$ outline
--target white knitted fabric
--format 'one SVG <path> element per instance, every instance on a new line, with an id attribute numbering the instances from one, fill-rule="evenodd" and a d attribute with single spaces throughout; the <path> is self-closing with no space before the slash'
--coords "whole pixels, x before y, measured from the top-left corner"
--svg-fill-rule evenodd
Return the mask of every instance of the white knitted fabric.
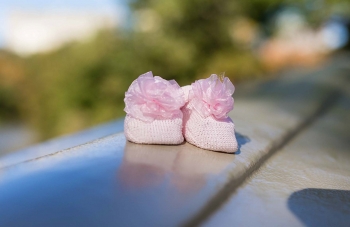
<path id="1" fill-rule="evenodd" d="M 198 147 L 209 150 L 218 151 L 229 153 L 233 153 L 237 151 L 238 147 L 234 129 L 234 124 L 229 117 L 223 120 L 218 120 L 211 116 L 204 118 L 198 113 L 196 111 L 191 104 L 191 99 L 182 109 L 183 115 L 183 133 L 186 141 Z M 186 96 L 190 90 L 190 86 L 182 87 Z"/>
<path id="2" fill-rule="evenodd" d="M 177 118 L 165 120 L 155 120 L 152 122 L 145 122 L 132 117 L 127 114 L 124 123 L 124 131 L 126 138 L 130 141 L 135 143 L 146 144 L 181 144 L 184 140 L 182 133 L 182 118 Z"/>

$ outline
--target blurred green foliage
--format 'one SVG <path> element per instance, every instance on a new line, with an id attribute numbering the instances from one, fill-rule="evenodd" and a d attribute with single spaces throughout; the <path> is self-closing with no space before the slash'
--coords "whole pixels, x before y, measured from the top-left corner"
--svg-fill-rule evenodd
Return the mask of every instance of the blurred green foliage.
<path id="1" fill-rule="evenodd" d="M 23 90 L 21 91 L 24 102 L 20 105 L 23 118 L 37 127 L 42 132 L 44 137 L 50 137 L 64 133 L 74 131 L 119 117 L 123 116 L 124 101 L 123 101 L 125 92 L 133 80 L 143 73 L 150 71 L 167 79 L 176 79 L 180 85 L 191 84 L 203 71 L 197 67 L 201 61 L 196 60 L 192 48 L 182 41 L 155 35 L 137 34 L 130 34 L 126 40 L 122 34 L 117 34 L 113 31 L 103 31 L 96 38 L 86 43 L 76 43 L 68 46 L 54 53 L 34 56 L 25 61 L 27 72 Z M 204 70 L 221 68 L 221 73 L 224 68 L 239 72 L 237 78 L 255 75 L 248 72 L 252 72 L 258 68 L 248 63 L 258 64 L 250 54 L 240 55 L 229 55 L 227 59 L 222 52 L 212 57 L 213 61 Z M 247 70 L 242 69 L 241 63 L 247 59 Z M 236 57 L 238 61 L 236 65 L 229 62 Z M 205 77 L 211 75 L 206 72 Z"/>
<path id="2" fill-rule="evenodd" d="M 175 79 L 181 85 L 191 84 L 195 79 L 208 77 L 212 73 L 225 73 L 234 83 L 262 75 L 265 71 L 263 66 L 254 53 L 249 45 L 235 42 L 229 29 L 238 18 L 248 18 L 251 23 L 258 25 L 264 22 L 266 13 L 278 8 L 282 4 L 276 0 L 231 1 L 223 0 L 212 1 L 208 0 L 135 0 L 130 2 L 132 19 L 128 27 L 111 31 L 103 31 L 91 40 L 80 43 L 72 43 L 54 52 L 36 55 L 26 58 L 20 58 L 7 53 L 0 55 L 13 63 L 12 67 L 18 69 L 18 79 L 11 84 L 0 83 L 0 119 L 19 118 L 35 126 L 41 133 L 43 139 L 78 130 L 103 122 L 123 116 L 124 94 L 131 82 L 141 74 L 150 71 L 166 79 Z M 319 21 L 319 13 L 310 14 L 310 20 Z M 4 72 L 0 71 L 0 79 L 7 75 L 6 81 L 10 76 Z M 297 1 L 292 4 L 305 4 L 305 1 Z M 323 12 L 323 18 L 328 16 Z"/>

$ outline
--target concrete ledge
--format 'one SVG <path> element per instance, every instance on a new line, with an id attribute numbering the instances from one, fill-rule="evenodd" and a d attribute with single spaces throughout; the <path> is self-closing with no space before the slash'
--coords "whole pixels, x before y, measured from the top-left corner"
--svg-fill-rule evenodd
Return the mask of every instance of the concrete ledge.
<path id="1" fill-rule="evenodd" d="M 208 227 L 227 226 L 248 226 L 348 226 L 350 222 L 350 154 L 349 150 L 350 144 L 350 129 L 346 122 L 350 122 L 350 94 L 343 93 L 336 103 L 312 124 L 300 133 L 277 153 L 263 164 L 258 171 L 238 188 L 236 193 L 232 194 L 222 207 L 215 212 L 203 225 Z"/>
<path id="2" fill-rule="evenodd" d="M 178 146 L 165 146 L 139 145 L 126 142 L 123 133 L 117 134 L 80 146 L 57 152 L 49 152 L 42 156 L 27 159 L 23 158 L 21 163 L 9 166 L 4 164 L 0 172 L 0 216 L 5 218 L 0 219 L 0 225 L 9 226 L 40 226 L 44 225 L 55 226 L 79 225 L 88 226 L 163 226 L 196 225 L 201 223 L 218 208 L 243 181 L 269 157 L 334 102 L 342 90 L 343 69 L 347 64 L 339 57 L 318 70 L 310 72 L 289 72 L 280 78 L 270 81 L 249 85 L 242 89 L 238 88 L 235 97 L 235 108 L 232 114 L 240 147 L 238 154 L 233 155 L 202 150 L 186 143 Z M 18 213 L 22 213 L 22 218 L 17 218 Z"/>
<path id="3" fill-rule="evenodd" d="M 240 135 L 244 136 L 246 142 L 240 141 L 241 147 L 240 152 L 232 163 L 229 170 L 225 173 L 226 179 L 217 189 L 215 193 L 201 210 L 185 224 L 188 226 L 192 226 L 200 224 L 209 216 L 216 211 L 241 184 L 275 152 L 287 143 L 296 135 L 315 120 L 319 115 L 328 110 L 337 99 L 341 92 L 346 92 L 346 74 L 342 70 L 347 62 L 336 59 L 316 71 L 308 72 L 296 72 L 290 71 L 276 80 L 252 86 L 250 91 L 246 89 L 243 94 L 235 97 L 235 109 L 232 114 L 237 130 Z"/>

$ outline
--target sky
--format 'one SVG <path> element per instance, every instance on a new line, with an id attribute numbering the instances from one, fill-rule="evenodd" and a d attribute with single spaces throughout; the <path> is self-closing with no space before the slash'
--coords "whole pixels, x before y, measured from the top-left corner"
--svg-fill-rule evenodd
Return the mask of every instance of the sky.
<path id="1" fill-rule="evenodd" d="M 34 11 L 57 10 L 88 10 L 100 12 L 110 13 L 125 14 L 127 10 L 127 5 L 126 0 L 29 0 L 0 0 L 0 47 L 4 46 L 4 31 L 6 28 L 6 18 L 9 13 L 13 10 L 27 10 Z"/>

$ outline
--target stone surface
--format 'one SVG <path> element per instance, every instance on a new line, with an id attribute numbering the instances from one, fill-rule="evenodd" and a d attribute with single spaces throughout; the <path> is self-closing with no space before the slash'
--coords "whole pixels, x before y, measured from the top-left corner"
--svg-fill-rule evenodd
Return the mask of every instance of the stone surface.
<path id="1" fill-rule="evenodd" d="M 188 144 L 176 146 L 139 145 L 127 142 L 122 133 L 85 145 L 44 158 L 29 162 L 7 169 L 0 174 L 0 226 L 7 226 L 150 226 L 178 225 L 183 219 L 191 217 L 196 209 L 204 205 L 206 195 L 214 192 L 217 184 L 217 177 L 231 164 L 235 156 L 226 154 L 217 154 L 209 151 L 205 151 Z"/>
<path id="2" fill-rule="evenodd" d="M 104 124 L 76 133 L 59 137 L 42 143 L 40 144 L 31 146 L 22 150 L 16 152 L 12 152 L 6 155 L 0 157 L 0 169 L 9 166 L 40 157 L 54 153 L 58 151 L 70 148 L 76 146 L 104 137 L 117 133 L 123 132 L 124 125 L 122 120 L 117 120 L 112 122 Z"/>
<path id="3" fill-rule="evenodd" d="M 313 125 L 298 135 L 295 139 L 263 165 L 255 175 L 243 186 L 236 191 L 225 205 L 206 222 L 204 226 L 314 226 L 349 226 L 350 218 L 350 129 L 348 124 L 350 120 L 350 97 L 342 97 L 334 108 L 316 121 Z"/>
<path id="4" fill-rule="evenodd" d="M 274 151 L 286 142 L 294 134 L 334 102 L 342 86 L 344 61 L 333 61 L 317 71 L 307 72 L 291 72 L 280 78 L 247 86 L 243 89 L 237 88 L 238 93 L 235 97 L 235 108 L 231 115 L 236 127 L 236 135 L 239 145 L 239 151 L 234 155 L 203 150 L 186 143 L 176 146 L 137 145 L 126 141 L 123 133 L 117 134 L 80 146 L 58 152 L 48 146 L 37 154 L 35 149 L 29 152 L 19 152 L 15 158 L 0 159 L 0 226 L 113 226 L 117 225 L 128 226 L 172 226 L 200 224 L 209 215 L 219 208 L 223 200 L 255 169 Z"/>

